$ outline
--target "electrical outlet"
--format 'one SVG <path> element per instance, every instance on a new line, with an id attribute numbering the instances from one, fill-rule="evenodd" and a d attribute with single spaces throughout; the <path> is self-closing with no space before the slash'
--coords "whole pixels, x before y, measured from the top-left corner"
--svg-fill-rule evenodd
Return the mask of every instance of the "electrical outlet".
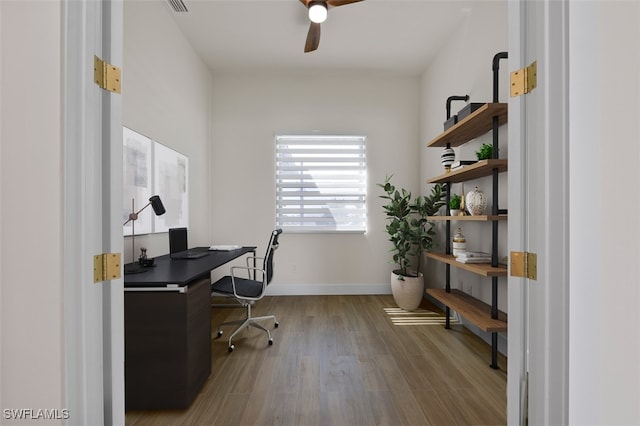
<path id="1" fill-rule="evenodd" d="M 296 272 L 297 270 L 297 266 L 296 264 L 292 264 L 291 266 L 291 270 L 292 272 Z"/>

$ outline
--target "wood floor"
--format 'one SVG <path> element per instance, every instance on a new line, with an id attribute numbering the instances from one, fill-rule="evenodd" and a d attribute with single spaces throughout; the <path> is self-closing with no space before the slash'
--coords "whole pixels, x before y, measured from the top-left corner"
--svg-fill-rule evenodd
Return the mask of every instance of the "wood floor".
<path id="1" fill-rule="evenodd" d="M 268 347 L 266 333 L 253 328 L 246 330 L 235 341 L 235 352 L 227 353 L 227 339 L 212 339 L 212 374 L 188 410 L 180 411 L 131 411 L 126 413 L 126 424 L 132 426 L 157 425 L 392 425 L 506 425 L 506 359 L 499 357 L 500 370 L 490 369 L 490 347 L 459 324 L 446 331 L 441 324 L 394 325 L 384 308 L 395 307 L 392 296 L 282 296 L 265 298 L 254 307 L 253 315 L 276 314 L 280 325 L 273 333 L 274 345 Z M 213 309 L 212 331 L 214 338 L 218 322 L 241 318 L 243 313 L 240 309 Z M 225 330 L 228 337 L 232 330 Z"/>

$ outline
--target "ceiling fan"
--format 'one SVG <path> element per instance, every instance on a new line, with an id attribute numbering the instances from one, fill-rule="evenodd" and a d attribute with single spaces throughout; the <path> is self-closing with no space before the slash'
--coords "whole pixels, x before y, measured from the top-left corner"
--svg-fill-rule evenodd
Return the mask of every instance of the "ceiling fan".
<path id="1" fill-rule="evenodd" d="M 320 24 L 326 20 L 328 9 L 357 2 L 364 0 L 300 0 L 309 12 L 310 25 L 305 44 L 304 52 L 307 53 L 315 50 L 318 48 L 320 40 Z"/>

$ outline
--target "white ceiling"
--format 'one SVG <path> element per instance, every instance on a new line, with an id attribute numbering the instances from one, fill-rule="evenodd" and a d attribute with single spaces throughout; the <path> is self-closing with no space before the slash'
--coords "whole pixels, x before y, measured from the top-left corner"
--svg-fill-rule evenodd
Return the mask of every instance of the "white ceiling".
<path id="1" fill-rule="evenodd" d="M 255 71 L 304 71 L 341 72 L 345 71 L 388 72 L 406 75 L 419 75 L 425 70 L 430 60 L 446 39 L 471 15 L 474 5 L 479 5 L 483 1 L 441 0 L 367 0 L 330 9 L 327 21 L 323 23 L 319 50 L 304 54 L 303 49 L 309 25 L 306 9 L 299 0 L 183 0 L 189 12 L 171 12 L 178 26 L 212 71 L 232 71 L 249 69 Z"/>

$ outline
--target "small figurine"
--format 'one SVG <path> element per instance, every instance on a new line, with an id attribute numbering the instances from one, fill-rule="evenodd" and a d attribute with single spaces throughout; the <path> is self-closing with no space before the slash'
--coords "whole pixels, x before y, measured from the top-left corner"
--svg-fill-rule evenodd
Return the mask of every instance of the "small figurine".
<path id="1" fill-rule="evenodd" d="M 143 247 L 141 247 L 140 250 L 141 252 L 139 258 L 139 263 L 141 264 L 146 263 L 143 261 L 147 260 L 147 249 Z"/>

